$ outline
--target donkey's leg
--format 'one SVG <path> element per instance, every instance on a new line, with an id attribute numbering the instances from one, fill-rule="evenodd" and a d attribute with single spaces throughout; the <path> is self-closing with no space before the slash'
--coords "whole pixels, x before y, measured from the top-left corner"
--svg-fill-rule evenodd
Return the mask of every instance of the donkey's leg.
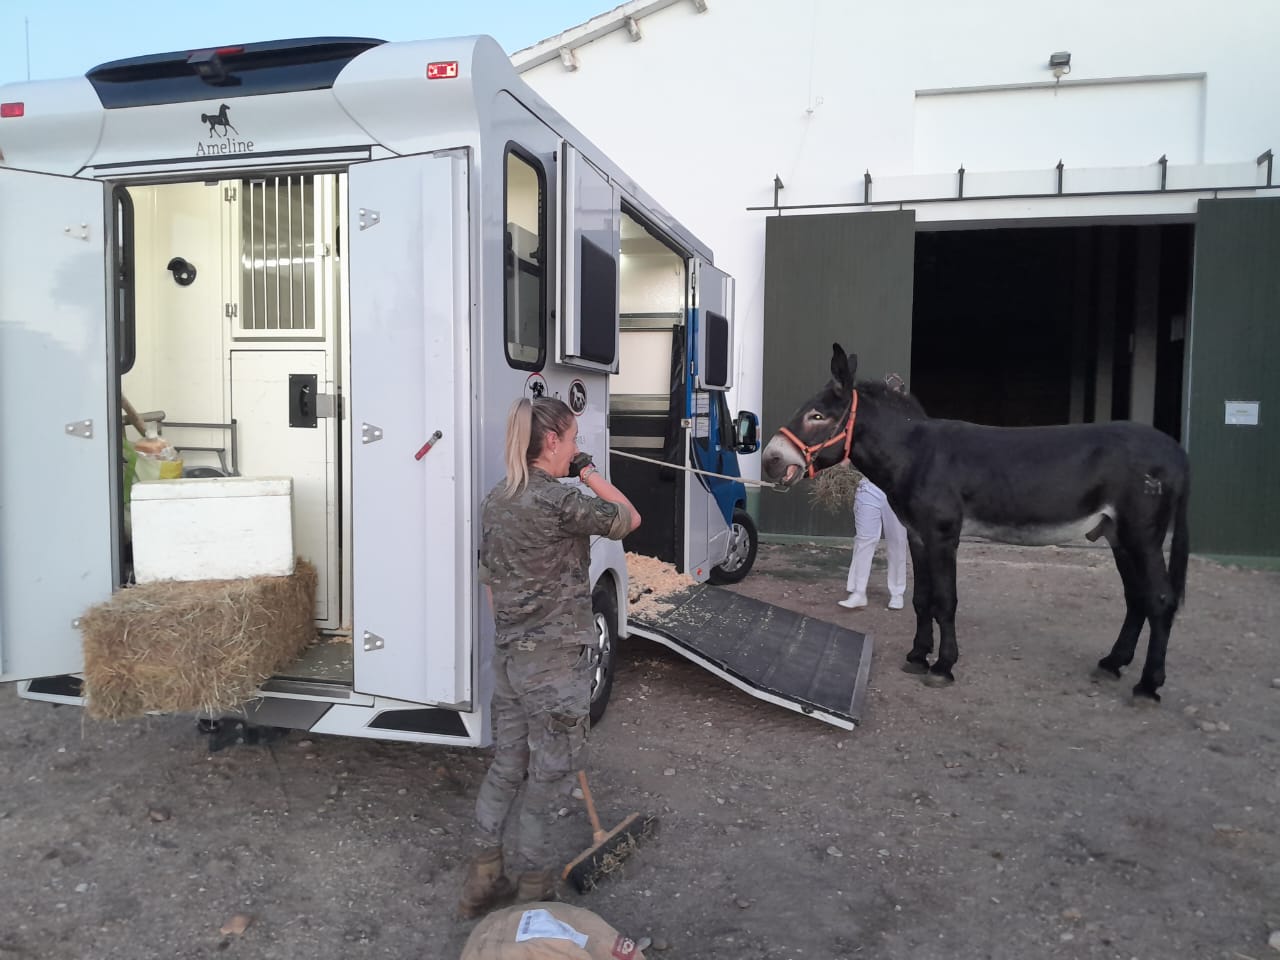
<path id="1" fill-rule="evenodd" d="M 1098 662 L 1098 668 L 1117 678 L 1121 677 L 1121 669 L 1132 662 L 1143 625 L 1147 618 L 1140 572 L 1135 566 L 1133 558 L 1119 542 L 1114 532 L 1108 532 L 1108 539 L 1111 544 L 1116 565 L 1122 579 L 1126 608 L 1126 615 L 1118 636 L 1110 653 Z"/>
<path id="2" fill-rule="evenodd" d="M 955 632 L 955 615 L 957 607 L 956 563 L 958 531 L 954 535 L 938 541 L 930 551 L 933 617 L 939 625 L 938 657 L 930 669 L 930 675 L 926 679 L 934 683 L 953 682 L 952 668 L 958 659 L 958 648 Z"/>
<path id="3" fill-rule="evenodd" d="M 1147 653 L 1140 680 L 1133 690 L 1134 697 L 1148 697 L 1157 702 L 1161 701 L 1158 690 L 1165 682 L 1165 659 L 1169 635 L 1177 605 L 1177 599 L 1165 563 L 1160 540 L 1153 539 L 1141 547 L 1137 562 L 1145 575 L 1145 601 L 1148 621 L 1150 628 Z"/>
<path id="4" fill-rule="evenodd" d="M 925 673 L 929 667 L 929 657 L 933 650 L 933 617 L 931 599 L 932 592 L 928 553 L 921 538 L 912 531 L 908 531 L 908 541 L 912 562 L 914 582 L 913 589 L 913 606 L 916 616 L 916 629 L 912 648 L 902 669 L 910 673 Z"/>

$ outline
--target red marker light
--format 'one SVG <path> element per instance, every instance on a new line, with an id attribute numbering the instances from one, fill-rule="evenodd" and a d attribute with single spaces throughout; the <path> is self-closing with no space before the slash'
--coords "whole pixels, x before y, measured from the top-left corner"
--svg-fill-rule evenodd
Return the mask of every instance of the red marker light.
<path id="1" fill-rule="evenodd" d="M 25 114 L 25 106 L 24 102 L 8 102 L 4 103 L 0 103 L 0 118 L 11 118 L 23 117 Z"/>
<path id="2" fill-rule="evenodd" d="M 458 77 L 458 61 L 449 61 L 445 62 L 433 62 L 428 64 L 426 73 L 427 79 L 431 80 L 438 79 L 449 79 Z"/>
<path id="3" fill-rule="evenodd" d="M 242 54 L 244 50 L 243 44 L 236 46 L 226 46 L 217 48 L 189 51 L 187 57 L 188 61 L 198 57 L 207 57 L 211 55 L 222 57 Z"/>

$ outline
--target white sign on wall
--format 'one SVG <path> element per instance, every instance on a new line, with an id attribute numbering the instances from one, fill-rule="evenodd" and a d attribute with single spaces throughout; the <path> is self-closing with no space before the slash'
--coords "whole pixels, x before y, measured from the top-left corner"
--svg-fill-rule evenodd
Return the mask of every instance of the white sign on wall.
<path id="1" fill-rule="evenodd" d="M 1242 425 L 1257 426 L 1259 421 L 1259 401 L 1225 401 L 1225 424 L 1230 425 Z"/>

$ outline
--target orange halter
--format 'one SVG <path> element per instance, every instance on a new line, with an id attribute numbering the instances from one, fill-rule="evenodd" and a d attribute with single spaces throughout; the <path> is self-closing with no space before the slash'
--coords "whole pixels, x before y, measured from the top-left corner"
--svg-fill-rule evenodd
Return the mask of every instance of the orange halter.
<path id="1" fill-rule="evenodd" d="M 812 478 L 816 475 L 813 454 L 837 443 L 843 438 L 844 444 L 842 463 L 848 460 L 851 449 L 858 402 L 857 390 L 853 390 L 848 418 L 844 429 L 821 443 L 813 445 L 806 445 L 793 433 L 785 427 L 779 428 L 779 433 L 784 434 L 804 456 L 808 478 Z"/>

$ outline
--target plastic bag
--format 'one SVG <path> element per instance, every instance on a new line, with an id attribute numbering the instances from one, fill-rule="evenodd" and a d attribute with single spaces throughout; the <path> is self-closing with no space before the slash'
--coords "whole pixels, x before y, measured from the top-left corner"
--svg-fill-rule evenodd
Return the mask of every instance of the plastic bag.
<path id="1" fill-rule="evenodd" d="M 137 481 L 148 481 L 180 478 L 183 474 L 183 462 L 177 450 L 164 437 L 150 437 L 136 441 L 133 445 L 138 458 L 134 469 Z"/>

